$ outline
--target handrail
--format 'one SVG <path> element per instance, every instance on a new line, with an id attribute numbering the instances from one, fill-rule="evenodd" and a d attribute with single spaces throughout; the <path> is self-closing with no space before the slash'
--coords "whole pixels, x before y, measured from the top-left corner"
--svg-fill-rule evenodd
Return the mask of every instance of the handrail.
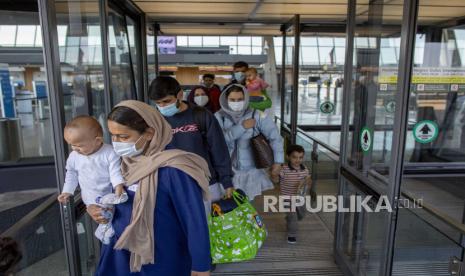
<path id="1" fill-rule="evenodd" d="M 418 204 L 419 207 L 421 207 L 429 213 L 440 220 L 453 228 L 458 231 L 463 235 L 465 235 L 465 224 L 461 223 L 458 223 L 455 219 L 444 213 L 438 210 L 434 207 L 429 204 L 425 203 L 424 202 L 419 200 L 409 193 L 410 192 L 405 191 L 401 191 L 401 195 L 410 200 Z"/>
<path id="2" fill-rule="evenodd" d="M 57 193 L 54 193 L 48 197 L 45 201 L 40 204 L 30 212 L 19 220 L 9 228 L 2 233 L 0 233 L 0 237 L 14 237 L 19 231 L 21 229 L 25 227 L 31 223 L 38 215 L 44 212 L 54 204 L 57 203 Z M 74 196 L 75 200 L 73 206 L 82 207 L 81 204 L 83 204 L 82 199 L 80 194 L 76 194 L 78 195 Z M 77 217 L 85 213 L 86 208 L 74 208 Z"/>
<path id="3" fill-rule="evenodd" d="M 301 134 L 307 138 L 311 139 L 313 141 L 322 146 L 326 149 L 332 152 L 333 153 L 338 156 L 340 155 L 338 150 L 317 138 L 311 136 L 306 133 L 299 128 L 297 128 L 297 132 Z"/>
<path id="4" fill-rule="evenodd" d="M 9 228 L 2 233 L 1 232 L 0 236 L 5 237 L 10 237 L 15 236 L 16 233 L 21 229 L 28 225 L 40 214 L 46 210 L 55 203 L 56 203 L 57 193 L 53 193 L 52 195 L 48 197 L 45 201 L 40 204 L 34 209 L 26 215 L 19 220 Z"/>

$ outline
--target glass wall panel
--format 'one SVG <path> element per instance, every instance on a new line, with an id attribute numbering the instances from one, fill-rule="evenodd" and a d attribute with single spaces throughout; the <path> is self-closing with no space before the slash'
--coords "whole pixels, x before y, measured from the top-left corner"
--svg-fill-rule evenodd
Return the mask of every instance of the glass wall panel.
<path id="1" fill-rule="evenodd" d="M 11 238 L 16 241 L 23 256 L 20 262 L 12 268 L 12 275 L 67 275 L 68 269 L 64 246 L 59 207 L 56 201 L 57 191 L 56 174 L 53 153 L 53 137 L 50 117 L 49 94 L 46 76 L 39 15 L 37 11 L 31 11 L 31 5 L 26 5 L 28 9 L 20 10 L 22 5 L 16 5 L 15 11 L 7 10 L 9 5 L 0 5 L 0 55 L 2 59 L 0 66 L 0 236 Z M 11 275 L 3 273 L 8 261 L 0 259 L 1 275 Z M 34 1 L 28 1 L 33 5 L 39 5 Z M 5 257 L 3 246 L 1 259 Z M 11 25 L 13 21 L 17 25 Z"/>
<path id="2" fill-rule="evenodd" d="M 353 58 L 353 70 L 352 86 L 350 90 L 350 107 L 349 130 L 347 142 L 347 164 L 360 172 L 363 178 L 369 178 L 375 181 L 385 182 L 390 173 L 390 166 L 393 131 L 395 103 L 394 99 L 397 92 L 397 74 L 399 61 L 395 49 L 400 48 L 400 40 L 402 17 L 402 1 L 396 4 L 399 9 L 396 16 L 385 17 L 390 11 L 386 1 L 376 1 L 369 4 L 357 4 L 357 11 L 363 11 L 356 18 Z"/>
<path id="3" fill-rule="evenodd" d="M 293 59 L 295 48 L 294 28 L 291 28 L 286 31 L 286 36 L 284 37 L 285 41 L 285 46 L 286 46 L 285 50 L 284 65 L 282 66 L 283 70 L 282 71 L 284 75 L 284 90 L 281 92 L 284 93 L 284 107 L 283 114 L 284 112 L 283 121 L 286 124 L 290 124 L 291 112 L 291 97 L 294 85 L 294 73 L 295 75 L 293 64 Z"/>
<path id="4" fill-rule="evenodd" d="M 139 82 L 137 81 L 140 77 L 140 73 L 139 69 L 141 65 L 138 63 L 139 59 L 138 60 L 139 56 L 138 50 L 139 46 L 137 41 L 137 37 L 136 35 L 138 34 L 139 26 L 136 22 L 135 20 L 128 16 L 126 16 L 127 31 L 128 33 L 129 42 L 131 58 L 133 73 L 135 82 L 136 90 L 136 95 L 141 95 L 141 89 L 139 86 Z"/>
<path id="5" fill-rule="evenodd" d="M 56 0 L 55 2 L 57 29 L 60 53 L 60 64 L 64 103 L 65 117 L 66 121 L 79 115 L 90 115 L 95 117 L 103 127 L 105 137 L 109 137 L 106 125 L 105 101 L 104 84 L 103 48 L 101 41 L 102 35 L 98 0 L 94 0 L 83 2 Z M 96 265 L 95 251 L 89 252 L 89 245 L 94 243 L 92 235 L 87 235 L 93 230 L 78 221 L 76 225 L 76 231 L 80 242 L 78 253 L 81 257 L 81 268 L 83 275 L 93 275 Z"/>
<path id="6" fill-rule="evenodd" d="M 157 59 L 156 52 L 157 50 L 155 42 L 155 38 L 153 32 L 154 31 L 147 30 L 147 62 L 148 70 L 147 74 L 149 84 L 156 77 L 155 62 L 156 57 Z M 179 38 L 177 42 L 179 46 Z M 187 44 L 187 39 L 186 42 Z"/>
<path id="7" fill-rule="evenodd" d="M 301 35 L 301 41 L 305 41 L 305 45 L 316 45 L 310 46 L 301 45 L 301 50 L 299 74 L 299 100 L 298 125 L 302 126 L 321 125 L 341 125 L 342 99 L 342 83 L 345 46 L 336 46 L 335 37 L 322 37 L 302 32 Z M 341 57 L 337 57 L 338 53 Z"/>
<path id="8" fill-rule="evenodd" d="M 111 90 L 112 104 L 114 105 L 124 100 L 132 99 L 136 99 L 135 80 L 135 77 L 133 73 L 134 69 L 131 64 L 131 54 L 125 17 L 123 14 L 109 7 L 108 13 L 109 35 L 109 47 L 111 78 Z"/>
<path id="9" fill-rule="evenodd" d="M 65 117 L 66 121 L 79 115 L 91 115 L 97 118 L 101 124 L 105 124 L 103 67 L 100 22 L 97 1 L 93 1 L 78 3 L 70 1 L 57 1 L 57 29 L 60 52 L 64 54 L 60 56 L 65 109 Z M 74 18 L 79 15 L 79 22 Z M 60 12 L 64 10 L 67 12 Z"/>
<path id="10" fill-rule="evenodd" d="M 446 24 L 438 24 L 439 19 L 429 17 L 431 13 L 428 9 L 430 1 L 420 0 L 414 52 L 414 65 L 412 69 L 408 110 L 408 121 L 404 159 L 404 173 L 401 183 L 401 194 L 402 202 L 409 202 L 408 198 L 421 201 L 424 206 L 421 210 L 405 208 L 399 211 L 395 244 L 394 269 L 399 269 L 403 267 L 422 266 L 421 272 L 427 273 L 433 266 L 437 274 L 449 274 L 449 264 L 453 258 L 464 261 L 463 237 L 464 233 L 451 228 L 451 222 L 464 227 L 465 188 L 464 184 L 465 160 L 465 64 L 463 59 L 465 36 L 462 22 L 452 20 L 452 15 L 448 15 L 440 20 Z M 440 2 L 434 9 L 440 11 L 449 8 L 449 2 Z M 454 18 L 465 16 L 464 9 L 455 9 Z"/>
<path id="11" fill-rule="evenodd" d="M 382 275 L 380 272 L 382 262 L 384 246 L 384 237 L 387 229 L 385 220 L 387 213 L 386 209 L 379 212 L 370 212 L 366 210 L 374 210 L 379 202 L 378 198 L 371 194 L 367 194 L 349 181 L 343 177 L 343 184 L 345 188 L 343 199 L 344 208 L 350 208 L 351 201 L 356 200 L 357 197 L 364 199 L 368 198 L 367 203 L 368 209 L 362 208 L 354 212 L 340 212 L 341 219 L 341 223 L 338 231 L 341 241 L 337 248 L 338 253 L 342 256 L 346 264 L 354 275 L 370 275 L 375 276 Z M 410 275 L 408 274 L 397 274 L 400 275 Z"/>

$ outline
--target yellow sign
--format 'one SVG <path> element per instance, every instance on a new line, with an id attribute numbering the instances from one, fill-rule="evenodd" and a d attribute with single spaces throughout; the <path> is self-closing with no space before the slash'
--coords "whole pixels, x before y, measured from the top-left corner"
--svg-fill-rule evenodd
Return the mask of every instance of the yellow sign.
<path id="1" fill-rule="evenodd" d="M 426 67 L 422 68 L 413 68 L 412 84 L 465 84 L 465 68 L 451 68 Z M 391 67 L 381 67 L 379 71 L 378 82 L 380 83 L 393 84 L 397 84 L 398 72 L 397 68 Z"/>

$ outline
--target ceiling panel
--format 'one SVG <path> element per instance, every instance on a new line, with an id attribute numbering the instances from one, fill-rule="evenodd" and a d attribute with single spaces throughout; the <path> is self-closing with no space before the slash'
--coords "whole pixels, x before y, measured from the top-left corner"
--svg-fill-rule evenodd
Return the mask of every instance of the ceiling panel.
<path id="1" fill-rule="evenodd" d="M 465 16 L 465 6 L 461 7 L 440 7 L 424 6 L 420 6 L 419 9 L 419 15 L 425 17 L 446 17 L 450 18 L 461 17 Z"/>
<path id="2" fill-rule="evenodd" d="M 329 4 L 291 4 L 293 5 L 287 4 L 264 4 L 259 7 L 258 13 L 277 14 L 347 14 L 347 6 L 342 4 L 337 4 L 333 5 Z"/>
<path id="3" fill-rule="evenodd" d="M 448 1 L 440 0 L 420 0 L 419 2 L 420 6 L 432 5 L 433 6 L 447 6 L 451 7 L 454 6 L 461 7 L 459 6 L 465 7 L 465 1 L 461 0 L 446 0 Z"/>
<path id="4" fill-rule="evenodd" d="M 207 13 L 240 14 L 248 13 L 254 8 L 255 4 L 253 3 L 227 3 L 215 4 L 204 2 L 206 3 L 198 3 L 186 2 L 176 3 L 176 0 L 168 3 L 164 2 L 136 2 L 141 9 L 147 13 L 155 12 L 160 13 L 177 13 L 181 12 L 188 16 L 191 13 Z"/>
<path id="5" fill-rule="evenodd" d="M 323 3 L 334 4 L 345 4 L 345 5 L 349 2 L 346 0 L 301 0 L 290 0 L 292 1 L 286 0 L 265 0 L 262 2 L 267 3 L 279 3 L 291 5 L 292 4 L 319 4 Z M 368 0 L 364 0 L 366 1 Z"/>

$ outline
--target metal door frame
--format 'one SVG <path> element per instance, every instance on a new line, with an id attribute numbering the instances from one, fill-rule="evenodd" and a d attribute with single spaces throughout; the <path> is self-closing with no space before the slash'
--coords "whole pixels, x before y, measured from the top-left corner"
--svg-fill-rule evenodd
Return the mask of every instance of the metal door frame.
<path id="1" fill-rule="evenodd" d="M 296 14 L 289 22 L 281 26 L 281 31 L 283 35 L 282 54 L 281 87 L 281 128 L 282 130 L 285 123 L 284 120 L 284 112 L 285 98 L 286 90 L 285 92 L 286 50 L 286 43 L 287 33 L 292 27 L 294 31 L 294 51 L 292 59 L 293 75 L 293 85 L 291 93 L 291 106 L 290 111 L 291 115 L 290 120 L 290 141 L 293 145 L 296 141 L 297 133 L 298 97 L 298 88 L 299 70 L 300 40 L 301 27 L 300 20 L 300 15 Z"/>
<path id="2" fill-rule="evenodd" d="M 42 34 L 43 49 L 47 80 L 47 86 L 50 97 L 51 121 L 53 134 L 54 156 L 58 189 L 61 193 L 65 178 L 66 158 L 68 154 L 68 148 L 64 140 L 63 133 L 65 122 L 64 104 L 58 39 L 55 0 L 37 0 L 39 8 L 39 15 Z M 146 33 L 146 15 L 131 0 L 109 0 L 117 4 L 124 11 L 123 15 L 131 17 L 136 24 L 135 29 L 135 41 L 138 55 L 137 56 L 140 72 L 138 76 L 133 75 L 138 83 L 140 89 L 137 93 L 137 98 L 143 100 L 147 98 L 148 83 L 146 74 L 147 70 Z M 70 276 L 82 275 L 80 255 L 75 215 L 77 210 L 71 202 L 66 205 L 60 205 L 60 209 L 65 252 Z M 108 0 L 98 0 L 98 4 L 100 20 L 103 64 L 104 86 L 105 112 L 109 113 L 113 105 L 111 98 L 111 73 L 109 61 L 108 22 Z M 131 71 L 133 67 L 131 62 Z"/>

